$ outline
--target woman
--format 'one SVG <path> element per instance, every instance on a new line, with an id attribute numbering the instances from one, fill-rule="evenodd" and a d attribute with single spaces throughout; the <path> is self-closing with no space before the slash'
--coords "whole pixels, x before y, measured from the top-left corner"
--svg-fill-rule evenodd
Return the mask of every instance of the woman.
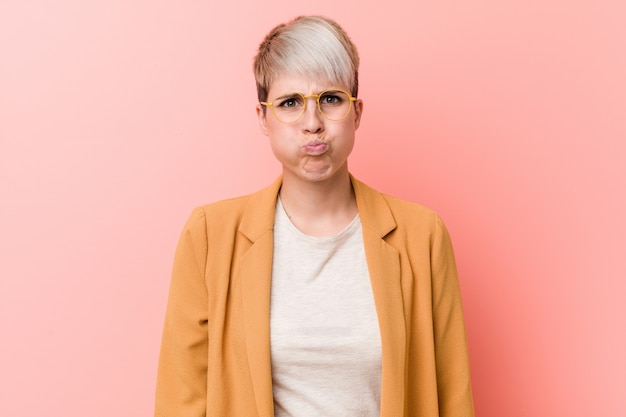
<path id="1" fill-rule="evenodd" d="M 463 317 L 452 247 L 446 229 L 436 214 L 426 208 L 379 193 L 349 175 L 347 163 L 363 111 L 363 102 L 357 96 L 359 58 L 355 47 L 337 23 L 322 17 L 301 17 L 272 29 L 260 46 L 254 65 L 259 101 L 256 110 L 259 123 L 284 171 L 271 186 L 253 194 L 204 206 L 194 210 L 184 230 L 176 252 L 159 366 L 155 415 L 159 417 L 204 416 L 474 416 Z"/>

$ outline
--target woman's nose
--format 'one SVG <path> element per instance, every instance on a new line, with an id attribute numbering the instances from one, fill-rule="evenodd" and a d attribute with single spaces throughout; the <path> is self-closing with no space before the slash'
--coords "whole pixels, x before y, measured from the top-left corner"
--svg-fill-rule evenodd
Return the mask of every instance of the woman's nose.
<path id="1" fill-rule="evenodd" d="M 318 108 L 316 101 L 312 101 L 307 103 L 303 117 L 304 131 L 311 133 L 316 133 L 321 131 L 324 127 L 324 119 Z"/>

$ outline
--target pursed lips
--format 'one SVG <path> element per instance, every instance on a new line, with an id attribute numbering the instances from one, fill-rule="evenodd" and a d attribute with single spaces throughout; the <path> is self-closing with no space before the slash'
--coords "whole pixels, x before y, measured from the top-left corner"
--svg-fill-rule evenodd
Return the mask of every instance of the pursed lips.
<path id="1" fill-rule="evenodd" d="M 329 144 L 320 140 L 313 140 L 304 144 L 302 147 L 307 154 L 315 156 L 320 155 L 324 153 L 328 150 Z"/>

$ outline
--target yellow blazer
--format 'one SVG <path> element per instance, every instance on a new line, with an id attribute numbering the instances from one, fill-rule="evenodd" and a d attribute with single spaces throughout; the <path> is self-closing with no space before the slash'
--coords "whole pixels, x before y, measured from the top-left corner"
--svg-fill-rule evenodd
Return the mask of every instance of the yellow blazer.
<path id="1" fill-rule="evenodd" d="M 273 416 L 273 402 L 270 357 L 270 290 L 275 206 L 282 179 L 278 178 L 271 186 L 253 194 L 200 207 L 193 212 L 183 231 L 175 257 L 158 369 L 155 417 L 234 417 Z M 465 329 L 455 262 L 449 235 L 439 217 L 427 208 L 382 194 L 351 177 L 361 221 L 364 245 L 378 317 L 382 344 L 382 384 L 380 417 L 474 417 Z"/>

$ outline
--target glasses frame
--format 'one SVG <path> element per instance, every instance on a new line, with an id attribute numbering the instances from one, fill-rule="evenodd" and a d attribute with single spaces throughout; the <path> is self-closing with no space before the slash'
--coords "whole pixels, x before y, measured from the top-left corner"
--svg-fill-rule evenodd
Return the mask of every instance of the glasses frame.
<path id="1" fill-rule="evenodd" d="M 299 92 L 293 92 L 284 94 L 281 96 L 286 96 L 296 94 L 302 97 L 304 104 L 303 109 L 299 117 L 293 121 L 287 122 L 280 119 L 275 110 L 274 102 L 258 102 L 262 105 L 271 108 L 275 118 L 280 122 L 284 124 L 293 124 L 301 120 L 306 112 L 308 99 L 311 98 L 315 98 L 318 110 L 324 119 L 331 121 L 340 121 L 346 118 L 350 113 L 353 106 L 352 103 L 356 102 L 357 98 L 353 97 L 350 93 L 344 90 L 333 88 L 322 90 L 319 94 L 312 93 L 314 94 L 305 95 Z M 350 104 L 348 109 L 345 115 L 338 119 L 331 119 L 321 109 L 320 99 L 324 94 L 329 92 L 340 92 L 345 94 L 349 98 Z"/>

